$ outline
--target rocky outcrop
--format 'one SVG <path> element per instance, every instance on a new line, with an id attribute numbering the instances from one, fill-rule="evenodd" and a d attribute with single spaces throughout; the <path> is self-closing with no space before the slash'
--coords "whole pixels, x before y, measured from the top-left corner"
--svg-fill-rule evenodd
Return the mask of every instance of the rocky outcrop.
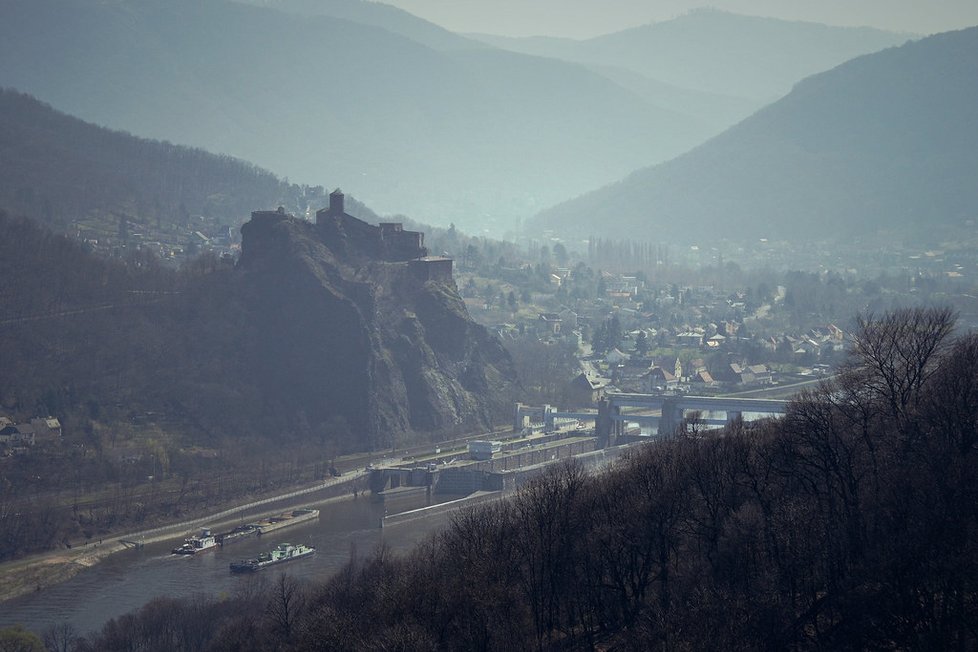
<path id="1" fill-rule="evenodd" d="M 508 355 L 496 339 L 470 319 L 452 281 L 425 280 L 410 272 L 408 262 L 389 262 L 350 255 L 349 248 L 311 223 L 279 213 L 257 213 L 242 228 L 243 243 L 236 287 L 254 320 L 250 347 L 260 393 L 279 410 L 302 415 L 311 428 L 329 436 L 344 433 L 349 447 L 378 448 L 402 441 L 403 434 L 460 432 L 487 427 L 505 414 L 514 397 L 515 371 Z"/>

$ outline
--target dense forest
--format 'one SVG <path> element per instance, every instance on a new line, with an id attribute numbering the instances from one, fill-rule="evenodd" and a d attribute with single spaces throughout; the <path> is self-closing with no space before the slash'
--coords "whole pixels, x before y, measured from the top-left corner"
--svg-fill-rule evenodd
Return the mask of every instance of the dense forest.
<path id="1" fill-rule="evenodd" d="M 0 345 L 5 371 L 0 380 L 0 405 L 11 417 L 23 419 L 39 413 L 61 415 L 69 428 L 83 429 L 88 420 L 128 419 L 130 414 L 195 400 L 196 389 L 181 396 L 187 375 L 198 366 L 212 367 L 214 359 L 232 354 L 235 334 L 240 331 L 227 294 L 231 265 L 212 256 L 202 257 L 179 272 L 163 267 L 151 253 L 136 251 L 126 260 L 108 260 L 89 253 L 83 244 L 52 232 L 27 219 L 11 217 L 0 211 L 0 300 L 4 307 Z M 200 377 L 222 373 L 221 368 L 210 368 Z M 164 396 L 151 388 L 166 388 Z"/>
<path id="2" fill-rule="evenodd" d="M 55 415 L 63 425 L 64 441 L 39 441 L 29 454 L 0 458 L 0 560 L 52 547 L 70 539 L 87 539 L 122 523 L 139 524 L 149 518 L 172 517 L 222 500 L 267 489 L 280 459 L 265 458 L 271 463 L 260 484 L 250 483 L 241 468 L 254 469 L 251 458 L 269 446 L 261 446 L 262 409 L 226 411 L 220 396 L 235 395 L 235 383 L 214 381 L 239 375 L 234 338 L 241 315 L 225 299 L 230 267 L 212 256 L 204 256 L 176 272 L 145 251 L 135 251 L 127 259 L 104 259 L 87 252 L 85 245 L 44 228 L 33 221 L 0 213 L 0 358 L 0 413 L 19 423 L 39 415 Z M 195 454 L 191 442 L 206 449 L 221 448 L 232 433 L 237 444 L 218 460 Z M 89 493 L 99 494 L 100 501 L 85 500 Z"/>
<path id="3" fill-rule="evenodd" d="M 238 595 L 220 599 L 157 600 L 84 638 L 64 626 L 46 633 L 57 650 L 186 650 L 819 649 L 973 649 L 978 643 L 978 578 L 975 565 L 978 492 L 978 334 L 954 334 L 954 317 L 947 309 L 913 309 L 861 320 L 850 363 L 840 376 L 794 399 L 783 419 L 704 433 L 691 417 L 674 436 L 640 448 L 609 471 L 591 475 L 570 464 L 524 487 L 512 500 L 458 513 L 451 527 L 403 558 L 383 550 L 351 560 L 344 570 L 319 585 L 306 584 L 286 575 L 245 585 Z"/>

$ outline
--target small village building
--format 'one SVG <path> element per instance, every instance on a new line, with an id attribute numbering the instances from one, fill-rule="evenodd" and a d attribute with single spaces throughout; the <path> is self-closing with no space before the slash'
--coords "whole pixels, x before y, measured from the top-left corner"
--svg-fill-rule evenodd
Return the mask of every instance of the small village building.
<path id="1" fill-rule="evenodd" d="M 630 357 L 628 354 L 624 353 L 617 348 L 614 348 L 606 355 L 605 360 L 610 366 L 616 366 L 624 364 Z"/>
<path id="2" fill-rule="evenodd" d="M 586 372 L 582 372 L 571 381 L 569 389 L 569 400 L 571 404 L 579 406 L 586 406 L 593 405 L 603 396 L 610 381 L 606 378 L 589 374 Z"/>
<path id="3" fill-rule="evenodd" d="M 664 357 L 656 360 L 655 365 L 667 371 L 678 380 L 684 376 L 682 361 L 677 357 Z"/>
<path id="4" fill-rule="evenodd" d="M 756 364 L 754 365 L 749 365 L 747 369 L 753 375 L 755 384 L 766 385 L 773 383 L 773 373 L 765 364 Z"/>
<path id="5" fill-rule="evenodd" d="M 543 332 L 549 332 L 550 334 L 557 335 L 561 333 L 561 331 L 563 320 L 557 313 L 544 313 L 539 316 L 538 320 L 540 327 Z"/>
<path id="6" fill-rule="evenodd" d="M 0 444 L 4 444 L 12 446 L 33 446 L 36 440 L 34 431 L 30 424 L 7 425 L 0 430 Z"/>
<path id="7" fill-rule="evenodd" d="M 678 346 L 686 348 L 700 348 L 703 344 L 703 334 L 692 331 L 685 331 L 676 335 L 676 341 Z"/>
<path id="8" fill-rule="evenodd" d="M 709 373 L 707 370 L 695 371 L 690 377 L 689 382 L 693 385 L 699 387 L 714 387 L 718 384 Z"/>
<path id="9" fill-rule="evenodd" d="M 644 383 L 643 378 L 649 371 L 652 365 L 651 360 L 636 356 L 632 356 L 621 364 L 614 367 L 616 374 L 617 382 L 621 385 L 632 388 L 630 391 L 640 392 L 644 391 Z"/>
<path id="10" fill-rule="evenodd" d="M 568 308 L 564 308 L 557 313 L 557 314 L 562 321 L 563 328 L 573 330 L 578 328 L 578 314 L 574 311 Z"/>
<path id="11" fill-rule="evenodd" d="M 50 416 L 42 418 L 33 418 L 30 423 L 34 431 L 37 438 L 46 439 L 59 439 L 62 435 L 62 427 L 60 421 L 56 418 Z"/>
<path id="12" fill-rule="evenodd" d="M 679 378 L 669 371 L 660 366 L 653 366 L 644 377 L 646 392 L 653 393 L 665 390 L 674 389 L 679 385 Z"/>
<path id="13" fill-rule="evenodd" d="M 725 336 L 718 334 L 712 336 L 706 340 L 706 344 L 709 349 L 718 349 L 725 343 L 727 338 Z"/>
<path id="14" fill-rule="evenodd" d="M 767 366 L 762 364 L 748 365 L 741 365 L 737 363 L 730 363 L 724 376 L 723 380 L 737 384 L 748 386 L 752 386 L 767 385 L 773 383 L 773 373 Z"/>

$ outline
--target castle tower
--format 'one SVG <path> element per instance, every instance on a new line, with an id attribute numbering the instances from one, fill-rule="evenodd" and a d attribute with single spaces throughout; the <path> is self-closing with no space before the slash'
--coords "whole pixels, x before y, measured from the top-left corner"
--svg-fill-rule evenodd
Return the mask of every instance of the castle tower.
<path id="1" fill-rule="evenodd" d="M 338 216 L 344 214 L 345 211 L 344 206 L 344 195 L 340 189 L 336 188 L 329 196 L 329 207 L 328 214 L 331 216 Z"/>

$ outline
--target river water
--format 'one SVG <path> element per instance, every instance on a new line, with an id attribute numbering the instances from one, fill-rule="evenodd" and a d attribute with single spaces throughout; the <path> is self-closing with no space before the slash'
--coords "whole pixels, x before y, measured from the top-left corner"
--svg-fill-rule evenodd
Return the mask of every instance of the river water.
<path id="1" fill-rule="evenodd" d="M 267 534 L 263 537 L 248 537 L 194 556 L 171 555 L 170 550 L 180 541 L 149 544 L 139 550 L 129 550 L 112 555 L 61 584 L 0 604 L 0 627 L 19 623 L 38 633 L 50 626 L 68 623 L 84 633 L 101 628 L 108 620 L 140 607 L 156 596 L 190 596 L 196 593 L 230 594 L 253 578 L 252 574 L 230 574 L 229 562 L 256 556 L 282 542 L 309 544 L 318 550 L 315 555 L 260 572 L 272 579 L 282 572 L 313 581 L 323 581 L 349 561 L 352 552 L 364 557 L 383 543 L 395 551 L 406 551 L 449 522 L 450 516 L 444 512 L 382 529 L 378 526 L 386 508 L 362 496 L 315 505 L 320 511 L 319 519 Z M 424 506 L 426 498 L 422 495 L 409 501 L 398 501 L 397 512 Z"/>

